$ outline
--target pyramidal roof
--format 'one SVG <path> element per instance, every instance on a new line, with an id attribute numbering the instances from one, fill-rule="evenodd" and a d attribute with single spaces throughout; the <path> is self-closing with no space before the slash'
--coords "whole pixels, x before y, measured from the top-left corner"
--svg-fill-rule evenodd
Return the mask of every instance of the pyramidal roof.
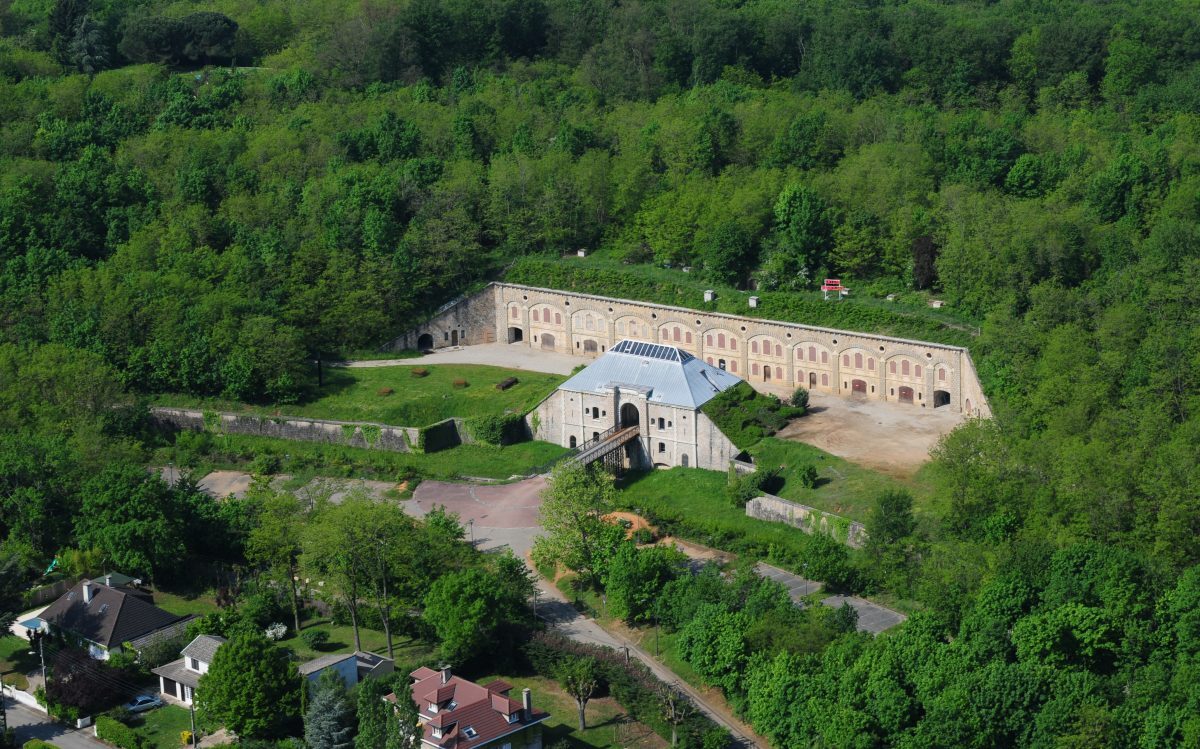
<path id="1" fill-rule="evenodd" d="M 741 381 L 737 376 L 701 361 L 688 352 L 677 347 L 626 339 L 617 343 L 595 361 L 561 385 L 560 389 L 576 392 L 591 393 L 610 391 L 616 387 L 645 393 L 650 403 L 697 409 L 717 394 Z"/>

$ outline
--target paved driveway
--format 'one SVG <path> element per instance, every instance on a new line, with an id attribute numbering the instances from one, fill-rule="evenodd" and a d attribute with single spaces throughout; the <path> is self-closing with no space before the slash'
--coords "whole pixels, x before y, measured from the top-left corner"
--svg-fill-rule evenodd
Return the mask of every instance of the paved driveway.
<path id="1" fill-rule="evenodd" d="M 821 600 L 822 604 L 836 609 L 844 603 L 850 605 L 858 614 L 857 630 L 877 634 L 897 625 L 906 620 L 905 615 L 856 596 L 833 595 Z M 807 581 L 802 577 L 773 566 L 760 562 L 756 567 L 756 573 L 777 581 L 788 589 L 789 595 L 798 606 L 804 606 L 803 598 L 806 590 L 811 593 L 822 589 L 822 583 L 815 581 Z"/>
<path id="2" fill-rule="evenodd" d="M 458 514 L 462 523 L 467 526 L 469 536 L 481 550 L 491 550 L 506 546 L 512 549 L 517 556 L 524 557 L 532 547 L 533 541 L 541 531 L 538 521 L 538 512 L 541 505 L 541 494 L 547 483 L 544 475 L 508 484 L 455 483 L 438 481 L 423 481 L 414 491 L 412 500 L 404 503 L 406 511 L 417 517 L 422 517 L 436 505 L 445 506 L 448 511 Z"/>
<path id="3" fill-rule="evenodd" d="M 90 728 L 77 730 L 49 720 L 45 715 L 19 704 L 15 704 L 13 699 L 5 697 L 5 705 L 8 710 L 8 725 L 15 730 L 18 747 L 31 739 L 39 739 L 49 742 L 62 749 L 108 749 L 107 745 L 93 737 Z"/>

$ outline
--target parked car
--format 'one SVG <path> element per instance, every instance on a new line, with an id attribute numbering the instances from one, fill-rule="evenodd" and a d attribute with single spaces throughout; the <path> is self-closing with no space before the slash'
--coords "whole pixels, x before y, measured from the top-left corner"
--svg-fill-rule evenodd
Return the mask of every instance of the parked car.
<path id="1" fill-rule="evenodd" d="M 146 711 L 160 707 L 164 704 L 160 698 L 149 695 L 140 695 L 131 700 L 123 706 L 129 713 L 136 713 Z"/>

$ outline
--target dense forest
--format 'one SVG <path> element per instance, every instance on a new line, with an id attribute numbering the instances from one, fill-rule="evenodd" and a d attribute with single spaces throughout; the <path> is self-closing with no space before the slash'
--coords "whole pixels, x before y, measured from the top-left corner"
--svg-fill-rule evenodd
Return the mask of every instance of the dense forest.
<path id="1" fill-rule="evenodd" d="M 141 396 L 168 391 L 277 403 L 297 398 L 307 377 L 306 360 L 371 348 L 453 295 L 513 268 L 527 280 L 553 277 L 561 254 L 587 247 L 604 270 L 581 280 L 615 288 L 656 288 L 650 279 L 675 277 L 800 296 L 834 273 L 867 302 L 893 294 L 916 310 L 930 293 L 947 302 L 974 354 L 997 418 L 961 427 L 939 447 L 932 468 L 939 501 L 864 556 L 865 586 L 917 601 L 924 610 L 893 637 L 842 636 L 818 653 L 783 650 L 742 666 L 734 701 L 780 746 L 1200 746 L 1200 310 L 1200 8 L 1193 2 L 1037 2 L 606 0 L 361 0 L 0 0 L 0 559 L 5 587 L 35 573 L 64 546 L 123 546 L 72 518 L 126 513 L 121 533 L 150 533 L 136 521 L 153 507 L 164 535 L 192 522 L 237 527 L 209 505 L 179 505 L 142 474 Z"/>

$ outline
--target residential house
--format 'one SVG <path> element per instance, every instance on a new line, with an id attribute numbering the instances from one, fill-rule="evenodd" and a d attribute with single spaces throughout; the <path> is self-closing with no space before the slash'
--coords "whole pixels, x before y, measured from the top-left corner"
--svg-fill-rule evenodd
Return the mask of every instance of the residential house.
<path id="1" fill-rule="evenodd" d="M 151 670 L 160 680 L 160 694 L 188 705 L 193 704 L 195 691 L 201 676 L 208 671 L 216 652 L 227 639 L 212 635 L 199 635 L 181 650 L 182 658 Z"/>
<path id="2" fill-rule="evenodd" d="M 333 670 L 349 689 L 367 677 L 376 678 L 394 673 L 394 661 L 381 655 L 360 651 L 351 653 L 324 655 L 302 664 L 298 668 L 300 675 L 309 681 L 315 683 L 325 671 Z"/>
<path id="3" fill-rule="evenodd" d="M 422 730 L 422 746 L 441 749 L 542 749 L 543 741 L 542 723 L 550 716 L 547 712 L 533 709 L 530 689 L 524 689 L 521 703 L 508 696 L 513 687 L 500 679 L 482 686 L 452 674 L 448 667 L 438 671 L 422 667 L 409 675 L 414 679 L 409 697 L 416 703 Z M 385 698 L 394 703 L 399 699 L 395 693 Z"/>
<path id="4" fill-rule="evenodd" d="M 94 659 L 107 660 L 113 652 L 119 652 L 128 644 L 135 652 L 153 640 L 180 635 L 194 616 L 178 616 L 153 605 L 140 592 L 114 587 L 90 580 L 84 580 L 77 584 L 39 614 L 43 629 L 60 632 L 86 646 Z"/>

